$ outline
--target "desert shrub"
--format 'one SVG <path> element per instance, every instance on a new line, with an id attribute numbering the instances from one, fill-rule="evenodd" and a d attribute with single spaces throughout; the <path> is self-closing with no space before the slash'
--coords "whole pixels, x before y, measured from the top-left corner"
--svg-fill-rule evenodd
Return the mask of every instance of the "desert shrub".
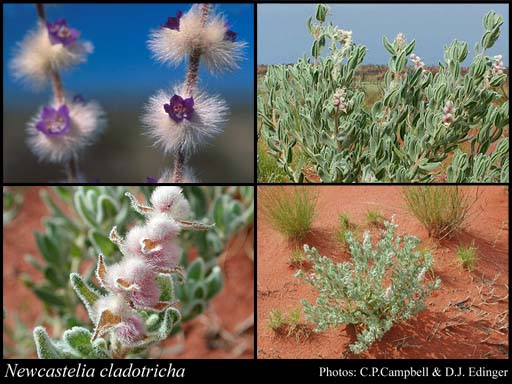
<path id="1" fill-rule="evenodd" d="M 475 264 L 477 260 L 477 248 L 476 248 L 472 246 L 467 247 L 463 246 L 459 246 L 456 253 L 463 267 L 470 271 L 474 269 Z"/>
<path id="2" fill-rule="evenodd" d="M 318 290 L 319 296 L 314 304 L 302 299 L 306 319 L 316 325 L 314 331 L 318 332 L 344 324 L 354 324 L 359 330 L 356 342 L 349 347 L 352 352 L 358 354 L 368 349 L 376 340 L 380 340 L 393 325 L 407 320 L 426 308 L 425 301 L 432 291 L 440 286 L 440 280 L 430 281 L 424 278 L 433 262 L 430 254 L 417 252 L 415 248 L 419 242 L 418 238 L 408 235 L 402 238 L 396 235 L 397 225 L 385 221 L 385 228 L 382 232 L 382 238 L 372 247 L 370 232 L 364 232 L 362 244 L 355 240 L 351 232 L 346 235 L 352 257 L 350 262 L 335 263 L 326 256 L 321 256 L 315 248 L 303 245 L 308 260 L 313 263 L 313 272 L 307 274 L 302 271 L 297 271 L 296 276 L 301 278 Z"/>
<path id="3" fill-rule="evenodd" d="M 413 187 L 405 187 L 402 194 L 408 209 L 423 225 L 427 229 L 429 236 L 440 239 L 449 237 L 464 227 L 470 214 L 470 210 L 474 203 L 478 197 L 478 193 L 472 198 L 463 192 L 459 186 L 415 186 Z"/>
<path id="4" fill-rule="evenodd" d="M 259 207 L 263 215 L 268 218 L 272 227 L 290 240 L 295 241 L 301 241 L 311 229 L 315 214 L 317 195 L 313 189 L 305 187 L 291 187 L 287 189 L 283 187 L 268 187 L 260 189 Z"/>
<path id="5" fill-rule="evenodd" d="M 306 25 L 313 38 L 311 53 L 313 60 L 305 56 L 293 65 L 270 65 L 258 91 L 258 114 L 262 122 L 261 136 L 269 148 L 268 152 L 293 182 L 316 181 L 303 169 L 304 165 L 313 166 L 315 174 L 324 182 L 431 182 L 437 180 L 452 182 L 509 182 L 509 140 L 505 132 L 509 118 L 508 99 L 501 89 L 507 77 L 501 55 L 491 56 L 485 55 L 499 38 L 503 17 L 490 10 L 483 19 L 484 33 L 476 48 L 466 74 L 462 73 L 461 66 L 468 56 L 469 46 L 467 42 L 455 40 L 447 45 L 437 73 L 428 68 L 415 53 L 416 40 L 408 41 L 401 32 L 390 42 L 385 36 L 382 43 L 391 56 L 382 83 L 383 90 L 369 110 L 365 102 L 365 93 L 354 84 L 355 75 L 367 52 L 367 48 L 354 42 L 352 31 L 345 31 L 326 21 L 328 7 L 322 4 L 317 7 L 316 23 L 310 17 Z M 294 161 L 298 151 L 304 157 L 299 161 Z M 328 46 L 329 53 L 322 55 L 322 50 Z"/>

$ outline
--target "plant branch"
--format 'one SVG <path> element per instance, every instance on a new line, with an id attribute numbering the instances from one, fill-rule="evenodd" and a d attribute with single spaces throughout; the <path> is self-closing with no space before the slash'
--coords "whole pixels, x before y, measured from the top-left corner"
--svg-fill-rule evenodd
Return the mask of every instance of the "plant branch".
<path id="1" fill-rule="evenodd" d="M 189 97 L 193 96 L 193 91 L 197 84 L 200 61 L 202 50 L 201 48 L 195 48 L 190 55 L 188 62 L 188 66 L 185 81 L 185 97 Z M 176 155 L 172 180 L 177 183 L 182 183 L 186 157 L 182 147 L 181 146 Z M 208 18 L 210 7 L 210 3 L 201 3 L 201 26 L 204 27 Z"/>

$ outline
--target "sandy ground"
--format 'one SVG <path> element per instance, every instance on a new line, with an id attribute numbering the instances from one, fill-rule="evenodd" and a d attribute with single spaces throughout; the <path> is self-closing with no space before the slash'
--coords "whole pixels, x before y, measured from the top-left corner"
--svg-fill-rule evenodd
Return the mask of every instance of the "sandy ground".
<path id="1" fill-rule="evenodd" d="M 254 330 L 252 326 L 254 307 L 254 266 L 252 261 L 247 255 L 246 248 L 251 249 L 253 232 L 247 231 L 247 233 L 241 233 L 236 241 L 232 241 L 229 251 L 220 259 L 220 265 L 224 273 L 224 288 L 214 300 L 208 312 L 186 324 L 184 328 L 185 343 L 178 337 L 171 338 L 160 346 L 151 350 L 151 357 L 166 358 L 252 358 L 254 354 Z M 6 322 L 9 326 L 13 327 L 13 317 L 15 312 L 29 329 L 34 328 L 42 310 L 41 303 L 30 290 L 23 285 L 20 279 L 21 273 L 27 273 L 37 282 L 43 278 L 37 270 L 23 260 L 23 255 L 29 253 L 40 259 L 33 234 L 34 230 L 43 230 L 42 219 L 49 213 L 39 197 L 39 187 L 24 190 L 24 202 L 16 218 L 8 225 L 3 228 L 3 305 L 8 314 Z M 80 308 L 79 313 L 86 319 L 85 311 Z M 9 342 L 4 332 L 4 344 Z M 245 330 L 238 335 L 241 326 Z M 35 357 L 35 350 L 31 357 Z"/>
<path id="2" fill-rule="evenodd" d="M 508 358 L 508 193 L 503 186 L 479 186 L 480 198 L 473 207 L 469 224 L 464 231 L 448 241 L 437 243 L 428 239 L 427 232 L 417 220 L 407 212 L 399 190 L 406 187 L 380 186 L 310 186 L 318 192 L 317 216 L 314 222 L 312 232 L 305 241 L 311 246 L 315 246 L 320 252 L 338 262 L 348 260 L 349 256 L 337 243 L 334 236 L 338 223 L 338 213 L 347 212 L 355 223 L 363 225 L 367 209 L 380 210 L 388 220 L 395 213 L 400 234 L 410 233 L 418 237 L 433 250 L 435 275 L 441 278 L 443 284 L 427 301 L 427 309 L 415 318 L 394 327 L 379 342 L 375 342 L 368 351 L 358 356 L 348 353 L 348 347 L 355 339 L 355 334 L 345 325 L 311 336 L 306 342 L 297 342 L 295 338 L 276 335 L 268 326 L 269 312 L 278 307 L 283 313 L 299 307 L 301 299 L 315 300 L 317 295 L 311 287 L 294 278 L 295 268 L 290 267 L 288 262 L 293 248 L 280 234 L 271 228 L 264 216 L 258 215 L 257 251 L 258 259 L 257 284 L 257 296 L 258 358 Z M 463 269 L 455 256 L 457 245 L 473 245 L 478 248 L 478 261 L 472 273 Z M 462 187 L 475 194 L 477 187 Z M 257 188 L 273 188 L 262 186 Z"/>

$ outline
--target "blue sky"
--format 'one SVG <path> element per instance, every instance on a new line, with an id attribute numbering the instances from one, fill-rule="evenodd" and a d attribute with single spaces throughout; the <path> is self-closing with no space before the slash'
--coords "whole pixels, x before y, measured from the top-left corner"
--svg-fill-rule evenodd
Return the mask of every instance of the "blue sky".
<path id="1" fill-rule="evenodd" d="M 404 33 L 409 40 L 416 39 L 415 53 L 420 56 L 427 65 L 436 65 L 442 58 L 443 47 L 455 39 L 463 40 L 469 42 L 469 46 L 472 50 L 475 42 L 479 41 L 483 32 L 482 21 L 484 15 L 492 9 L 503 16 L 505 20 L 500 38 L 496 45 L 488 52 L 492 55 L 501 53 L 508 67 L 509 53 L 508 49 L 509 41 L 509 19 L 508 4 L 488 4 L 330 4 L 332 14 L 329 19 L 340 28 L 353 31 L 353 41 L 368 46 L 368 52 L 363 64 L 387 64 L 389 56 L 382 44 L 382 38 L 385 34 L 391 41 L 399 31 Z M 293 63 L 306 52 L 309 56 L 312 40 L 306 28 L 306 19 L 314 14 L 315 4 L 259 4 L 258 9 L 258 64 Z"/>
<path id="2" fill-rule="evenodd" d="M 164 24 L 168 16 L 175 16 L 177 10 L 188 10 L 190 4 L 59 4 L 45 7 L 49 21 L 64 17 L 70 26 L 81 31 L 81 36 L 94 44 L 95 50 L 86 63 L 81 64 L 68 73 L 63 74 L 64 86 L 68 89 L 95 97 L 99 94 L 125 100 L 127 102 L 139 99 L 142 94 L 146 95 L 181 80 L 184 75 L 185 65 L 174 69 L 158 63 L 153 60 L 146 44 L 150 30 Z M 238 33 L 238 38 L 249 43 L 246 52 L 246 60 L 242 62 L 241 69 L 214 77 L 203 70 L 200 75 L 202 85 L 211 91 L 223 94 L 225 98 L 236 101 L 252 103 L 253 92 L 254 44 L 254 27 L 253 4 L 220 4 L 215 7 L 226 16 L 233 30 Z M 26 31 L 34 27 L 37 19 L 34 5 L 22 4 L 4 4 L 3 47 L 3 63 L 4 101 L 19 101 L 25 98 L 33 98 L 34 94 L 13 80 L 6 69 L 16 43 L 22 39 Z M 41 99 L 41 94 L 37 94 L 36 98 Z"/>

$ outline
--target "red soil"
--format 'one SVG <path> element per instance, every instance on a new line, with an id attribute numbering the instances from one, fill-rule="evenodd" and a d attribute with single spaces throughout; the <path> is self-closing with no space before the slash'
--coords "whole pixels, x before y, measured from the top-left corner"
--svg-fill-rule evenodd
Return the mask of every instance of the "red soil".
<path id="1" fill-rule="evenodd" d="M 358 356 L 348 352 L 348 346 L 356 339 L 351 327 L 343 325 L 312 336 L 307 341 L 298 343 L 295 338 L 277 335 L 267 326 L 270 311 L 278 307 L 283 313 L 299 307 L 301 298 L 313 302 L 318 297 L 312 287 L 293 277 L 296 270 L 288 265 L 293 248 L 282 235 L 272 229 L 264 216 L 258 214 L 258 255 L 257 290 L 258 358 L 508 358 L 508 193 L 503 186 L 479 186 L 478 190 L 482 194 L 472 209 L 472 216 L 465 230 L 450 240 L 438 243 L 429 239 L 426 231 L 416 219 L 408 213 L 401 196 L 401 189 L 407 187 L 379 186 L 310 186 L 318 192 L 317 216 L 313 224 L 313 229 L 305 243 L 316 247 L 322 255 L 327 255 L 337 262 L 348 260 L 349 256 L 335 241 L 339 213 L 346 212 L 356 224 L 364 224 L 367 210 L 380 210 L 388 220 L 395 213 L 400 234 L 413 234 L 433 249 L 435 275 L 441 278 L 441 288 L 427 299 L 427 309 L 409 321 L 395 326 L 379 341 L 374 343 L 368 351 Z M 478 248 L 478 260 L 472 273 L 463 269 L 455 256 L 457 245 L 473 245 Z M 469 193 L 476 193 L 477 187 L 461 187 Z"/>
<path id="2" fill-rule="evenodd" d="M 185 344 L 180 344 L 177 336 L 152 349 L 151 358 L 252 358 L 254 353 L 254 329 L 250 326 L 239 335 L 235 334 L 239 325 L 254 315 L 254 268 L 252 260 L 246 255 L 253 250 L 252 232 L 239 233 L 238 241 L 232 241 L 229 251 L 222 257 L 220 265 L 224 274 L 224 290 L 213 300 L 209 312 L 187 323 L 185 327 Z M 4 226 L 3 237 L 3 305 L 7 312 L 6 325 L 13 327 L 15 313 L 19 316 L 21 321 L 31 330 L 36 326 L 43 309 L 41 303 L 33 293 L 23 285 L 20 279 L 21 274 L 26 273 L 39 282 L 43 277 L 36 269 L 24 261 L 23 256 L 28 253 L 40 260 L 33 233 L 36 230 L 43 230 L 42 219 L 49 213 L 39 197 L 39 188 L 14 188 L 23 192 L 24 200 L 17 217 L 8 225 Z M 4 332 L 3 343 L 9 345 L 13 345 Z M 179 344 L 178 353 L 167 347 Z M 86 321 L 87 316 L 80 306 L 79 313 Z M 23 357 L 35 357 L 35 349 L 32 355 Z M 18 356 L 6 356 L 13 359 Z M 219 337 L 220 332 L 224 337 Z"/>

